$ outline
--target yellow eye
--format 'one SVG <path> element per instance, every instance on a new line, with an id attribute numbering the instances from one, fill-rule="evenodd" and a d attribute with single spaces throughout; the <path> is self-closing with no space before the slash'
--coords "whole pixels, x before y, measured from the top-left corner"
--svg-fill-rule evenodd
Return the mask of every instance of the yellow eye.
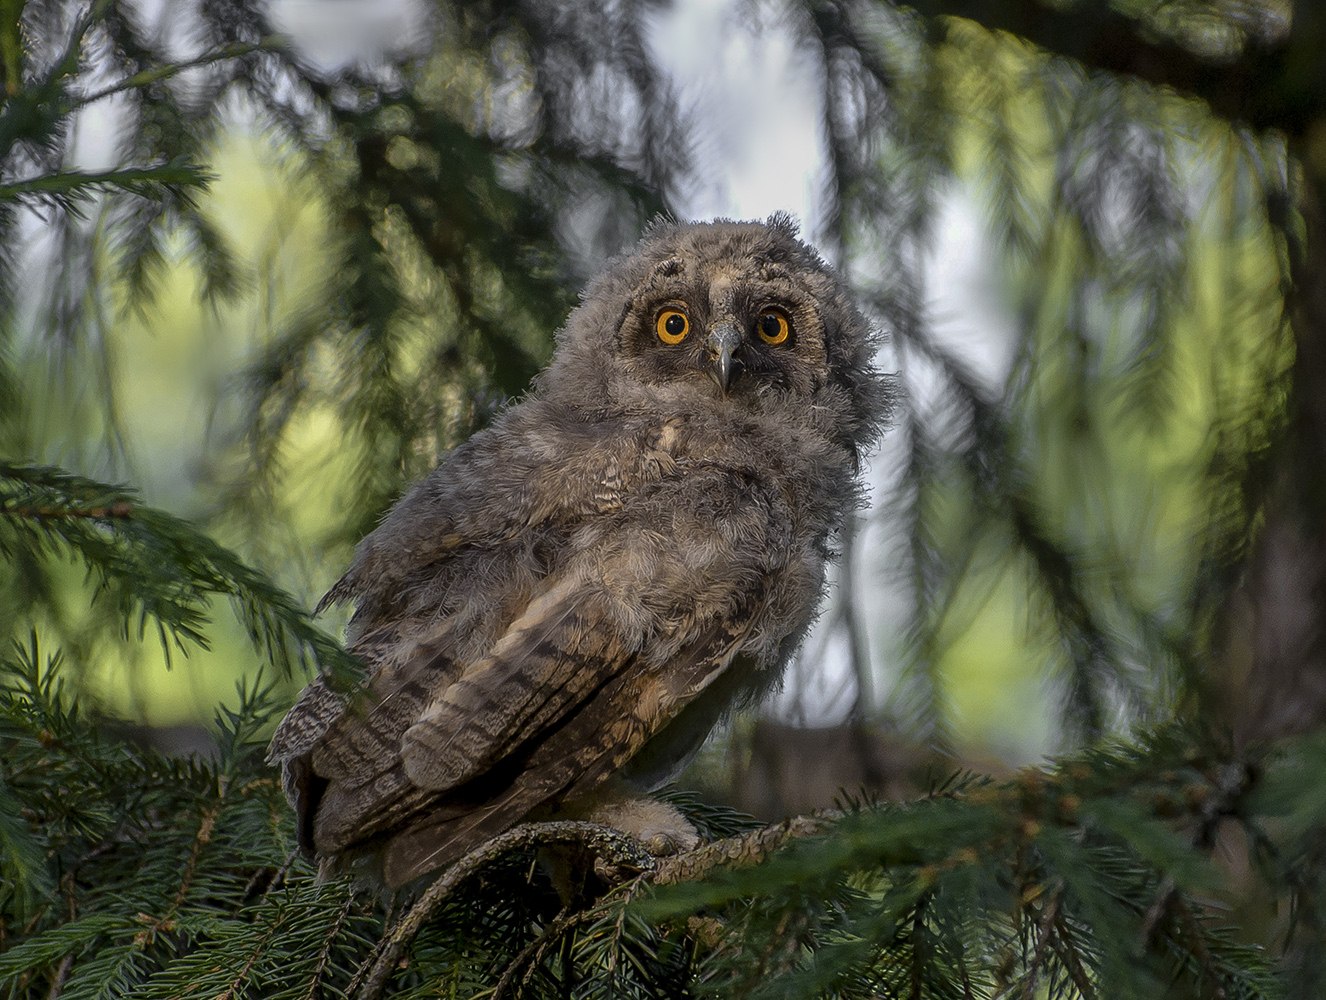
<path id="1" fill-rule="evenodd" d="M 675 309 L 665 309 L 658 316 L 656 322 L 656 333 L 660 340 L 666 344 L 673 345 L 681 343 L 690 331 L 689 321 L 685 313 Z"/>
<path id="2" fill-rule="evenodd" d="M 784 343 L 788 340 L 791 330 L 790 322 L 785 314 L 778 310 L 768 309 L 761 313 L 756 324 L 759 337 L 764 343 L 772 345 L 779 345 Z"/>

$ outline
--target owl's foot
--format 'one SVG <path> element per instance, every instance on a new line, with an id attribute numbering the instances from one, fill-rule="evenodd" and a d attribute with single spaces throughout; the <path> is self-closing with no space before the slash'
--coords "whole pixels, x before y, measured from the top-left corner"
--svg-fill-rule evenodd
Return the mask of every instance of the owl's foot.
<path id="1" fill-rule="evenodd" d="M 580 820 L 612 828 L 639 842 L 649 854 L 656 856 L 675 855 L 694 849 L 700 842 L 698 831 L 678 809 L 666 803 L 631 795 L 623 790 L 621 795 L 603 794 L 560 804 L 548 818 Z M 581 844 L 552 846 L 541 851 L 541 857 L 564 904 L 597 898 L 607 889 L 638 877 L 642 870 L 638 863 L 611 859 Z"/>
<path id="2" fill-rule="evenodd" d="M 622 831 L 640 842 L 651 855 L 658 856 L 676 855 L 692 850 L 700 844 L 700 838 L 697 829 L 678 809 L 670 804 L 647 798 L 628 798 L 601 803 L 587 813 L 586 819 Z M 594 859 L 594 873 L 608 885 L 614 885 L 633 877 L 634 873 L 622 870 L 602 856 Z"/>
<path id="3" fill-rule="evenodd" d="M 585 820 L 614 828 L 638 840 L 652 855 L 661 856 L 677 854 L 692 850 L 700 844 L 700 838 L 697 829 L 677 808 L 667 803 L 647 798 L 625 798 L 596 803 L 585 811 Z"/>

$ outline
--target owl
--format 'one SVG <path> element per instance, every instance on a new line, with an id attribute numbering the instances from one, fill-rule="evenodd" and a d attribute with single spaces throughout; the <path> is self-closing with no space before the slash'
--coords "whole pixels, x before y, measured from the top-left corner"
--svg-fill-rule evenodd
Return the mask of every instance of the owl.
<path id="1" fill-rule="evenodd" d="M 282 767 L 302 846 L 333 870 L 350 868 L 397 888 L 435 872 L 520 821 L 541 818 L 589 818 L 617 826 L 659 852 L 692 846 L 695 832 L 676 811 L 645 796 L 674 773 L 724 714 L 772 688 L 815 617 L 837 530 L 862 499 L 857 475 L 862 452 L 878 438 L 893 392 L 875 365 L 873 332 L 834 274 L 784 216 L 767 222 L 656 223 L 637 246 L 592 282 L 557 337 L 553 359 L 529 392 L 409 490 L 358 548 L 351 566 L 321 603 L 354 602 L 347 645 L 369 668 L 362 690 L 344 695 L 317 679 L 305 691 L 275 732 L 269 756 Z"/>

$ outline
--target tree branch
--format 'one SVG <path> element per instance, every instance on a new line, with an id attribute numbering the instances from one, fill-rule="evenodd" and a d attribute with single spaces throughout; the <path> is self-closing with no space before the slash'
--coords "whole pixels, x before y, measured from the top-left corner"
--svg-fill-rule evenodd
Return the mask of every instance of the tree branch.
<path id="1" fill-rule="evenodd" d="M 516 976 L 523 969 L 529 969 L 522 981 L 522 985 L 528 980 L 547 948 L 558 940 L 565 932 L 595 913 L 591 910 L 574 911 L 565 908 L 545 927 L 542 932 L 525 946 L 508 965 L 493 990 L 493 1000 L 504 1000 Z"/>
<path id="2" fill-rule="evenodd" d="M 696 880 L 718 867 L 741 867 L 757 864 L 789 841 L 822 832 L 839 813 L 823 813 L 798 817 L 742 835 L 717 841 L 680 855 L 656 858 L 631 836 L 613 828 L 582 821 L 535 822 L 520 825 L 491 840 L 455 863 L 427 888 L 359 969 L 346 992 L 358 1000 L 375 1000 L 380 996 L 406 947 L 424 925 L 466 879 L 510 851 L 523 847 L 579 844 L 614 868 L 639 871 L 645 882 L 664 885 Z"/>
<path id="3" fill-rule="evenodd" d="M 1026 1000 L 1032 1000 L 1036 995 L 1038 980 L 1044 957 L 1052 935 L 1052 927 L 1059 913 L 1064 889 L 1063 883 L 1060 879 L 1043 905 L 1041 915 L 1036 928 L 1036 938 L 1032 955 L 1029 960 L 1026 975 L 1022 987 L 1022 997 Z"/>
<path id="4" fill-rule="evenodd" d="M 581 848 L 624 882 L 663 886 L 702 880 L 717 868 L 746 868 L 760 863 L 791 842 L 823 834 L 846 815 L 840 811 L 826 811 L 787 820 L 704 845 L 685 853 L 657 858 L 627 833 L 585 820 L 525 823 L 487 842 L 444 871 L 389 930 L 358 971 L 345 993 L 357 1000 L 378 1000 L 408 946 L 423 926 L 467 879 L 513 849 L 573 844 Z M 1087 793 L 1069 771 L 1058 777 L 1037 771 L 982 792 L 983 803 L 1004 802 L 1020 829 L 1037 828 L 1045 821 L 1077 828 L 1078 795 Z M 1190 775 L 1175 771 L 1152 792 L 1152 807 L 1173 822 L 1180 816 L 1211 817 L 1225 815 L 1249 790 L 1247 765 L 1231 764 L 1218 770 L 1204 794 L 1197 794 Z M 1048 949 L 1053 951 L 1084 995 L 1091 996 L 1090 978 L 1068 943 L 1062 903 L 1063 883 L 1055 882 L 1042 906 L 1035 947 L 1022 992 L 1032 995 Z M 564 911 L 509 964 L 502 988 L 508 987 L 523 966 L 550 940 L 565 932 L 579 919 Z M 943 865 L 969 863 L 976 855 L 965 848 Z M 1135 780 L 1134 772 L 1119 770 L 1113 779 L 1130 787 Z M 1110 790 L 1094 787 L 1094 795 L 1105 797 Z M 909 849 L 905 863 L 916 861 Z M 1204 846 L 1208 838 L 1198 837 L 1198 846 Z"/>
<path id="5" fill-rule="evenodd" d="M 1150 30 L 1146 25 L 1113 9 L 1107 0 L 1084 0 L 1068 6 L 1051 6 L 1042 0 L 910 0 L 909 7 L 930 18 L 954 17 L 973 21 L 988 29 L 1016 35 L 1045 51 L 1077 61 L 1089 69 L 1130 76 L 1204 101 L 1217 116 L 1259 129 L 1278 128 L 1292 136 L 1302 135 L 1326 106 L 1326 61 L 1319 56 L 1326 47 L 1326 15 L 1314 0 L 1298 0 L 1291 28 L 1274 36 L 1249 32 L 1243 50 L 1227 55 L 1205 55 Z"/>
<path id="6" fill-rule="evenodd" d="M 651 872 L 655 866 L 655 858 L 635 839 L 615 829 L 581 820 L 522 824 L 491 840 L 458 861 L 425 889 L 421 896 L 382 940 L 377 950 L 361 967 L 345 992 L 359 1000 L 377 1000 L 404 950 L 429 918 L 465 880 L 507 852 L 524 847 L 571 843 L 581 845 L 620 868 L 633 868 L 642 872 Z"/>
<path id="7" fill-rule="evenodd" d="M 646 879 L 654 884 L 665 885 L 698 880 L 714 869 L 720 867 L 747 867 L 761 862 L 790 841 L 822 833 L 842 813 L 822 812 L 806 816 L 797 816 L 776 824 L 704 845 L 689 852 L 656 859 L 652 871 L 646 871 Z"/>

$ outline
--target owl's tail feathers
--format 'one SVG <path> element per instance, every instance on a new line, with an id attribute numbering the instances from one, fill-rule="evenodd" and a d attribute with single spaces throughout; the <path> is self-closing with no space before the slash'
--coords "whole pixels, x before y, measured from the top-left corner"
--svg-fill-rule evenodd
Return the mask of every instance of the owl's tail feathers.
<path id="1" fill-rule="evenodd" d="M 509 629 L 486 659 L 466 669 L 451 685 L 441 691 L 401 738 L 401 756 L 406 772 L 417 785 L 437 791 L 452 790 L 480 776 L 527 743 L 538 741 L 576 715 L 606 681 L 628 668 L 636 652 L 612 625 L 609 614 L 579 577 L 573 575 L 549 587 Z"/>

